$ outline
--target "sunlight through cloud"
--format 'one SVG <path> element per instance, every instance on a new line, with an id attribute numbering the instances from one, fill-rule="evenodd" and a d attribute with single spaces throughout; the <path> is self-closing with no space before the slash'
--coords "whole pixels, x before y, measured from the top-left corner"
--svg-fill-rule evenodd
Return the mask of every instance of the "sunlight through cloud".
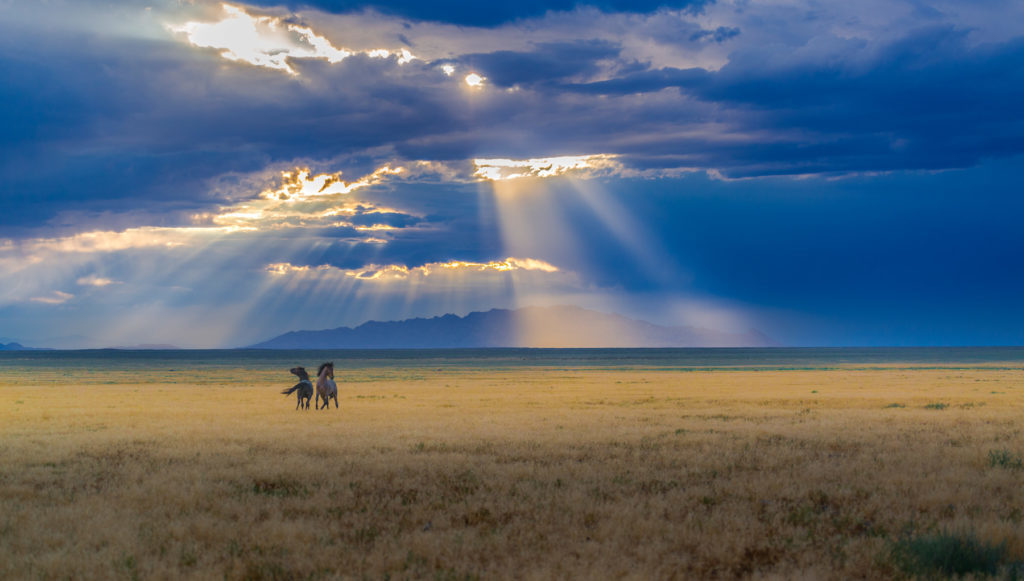
<path id="1" fill-rule="evenodd" d="M 359 189 L 379 184 L 406 171 L 401 167 L 393 167 L 386 165 L 355 181 L 347 182 L 341 178 L 342 172 L 314 174 L 307 168 L 299 168 L 281 173 L 281 181 L 278 187 L 260 192 L 256 198 L 221 208 L 218 212 L 201 214 L 192 217 L 197 222 L 207 222 L 222 226 L 230 226 L 242 228 L 291 228 L 311 226 L 351 226 L 359 230 L 389 230 L 395 227 L 382 223 L 354 225 L 350 220 L 357 215 L 408 214 L 400 210 L 375 206 L 367 202 L 348 199 L 349 194 Z"/>
<path id="2" fill-rule="evenodd" d="M 278 189 L 261 192 L 260 197 L 269 200 L 275 200 L 295 202 L 318 196 L 328 196 L 342 194 L 348 194 L 355 190 L 383 182 L 387 177 L 400 174 L 405 171 L 402 167 L 392 168 L 388 164 L 353 182 L 346 182 L 341 179 L 342 172 L 312 175 L 308 168 L 302 168 L 289 172 L 282 172 L 282 184 Z"/>
<path id="3" fill-rule="evenodd" d="M 169 248 L 185 245 L 196 237 L 211 235 L 222 235 L 240 230 L 238 228 L 226 227 L 137 227 L 119 231 L 91 231 L 58 238 L 39 238 L 25 241 L 18 246 L 18 250 L 28 257 L 29 262 L 39 262 L 49 253 L 82 253 L 113 252 L 131 249 L 160 247 Z"/>
<path id="4" fill-rule="evenodd" d="M 361 280 L 400 280 L 415 277 L 426 277 L 440 273 L 475 272 L 495 272 L 504 273 L 522 270 L 549 273 L 559 272 L 558 267 L 537 259 L 508 257 L 504 260 L 485 262 L 454 261 L 429 263 L 416 267 L 408 267 L 404 265 L 368 265 L 358 269 L 344 269 L 328 265 L 310 266 L 294 265 L 287 263 L 274 263 L 266 267 L 267 272 L 278 276 L 294 274 L 321 273 L 340 275 Z"/>
<path id="5" fill-rule="evenodd" d="M 378 244 L 388 243 L 386 233 L 416 224 L 421 218 L 402 211 L 351 198 L 349 194 L 358 189 L 376 184 L 404 170 L 385 166 L 353 182 L 342 181 L 340 173 L 313 175 L 308 169 L 300 168 L 281 174 L 280 186 L 254 194 L 247 200 L 191 216 L 192 225 L 170 226 L 140 226 L 118 230 L 95 230 L 55 237 L 43 237 L 18 240 L 0 238 L 0 268 L 13 272 L 43 271 L 47 265 L 86 261 L 95 256 L 138 250 L 185 252 L 184 256 L 227 240 L 258 240 L 261 232 L 269 230 L 311 228 L 315 239 L 322 228 L 342 228 L 341 234 L 335 233 L 331 239 Z M 67 284 L 99 288 L 122 283 L 93 273 L 87 276 L 67 277 Z M 54 304 L 68 300 L 58 295 L 44 296 L 35 302 Z M 19 300 L 33 299 L 34 294 L 27 294 L 24 289 L 17 293 Z"/>
<path id="6" fill-rule="evenodd" d="M 372 58 L 388 58 L 395 55 L 398 64 L 405 64 L 417 58 L 405 48 L 395 51 L 384 49 L 357 51 L 336 47 L 325 37 L 315 33 L 311 28 L 288 23 L 283 18 L 268 16 L 254 16 L 239 7 L 228 4 L 222 4 L 225 16 L 222 20 L 213 22 L 201 22 L 191 21 L 179 26 L 167 26 L 171 31 L 185 34 L 191 46 L 219 49 L 222 57 L 229 60 L 281 71 L 293 75 L 299 74 L 290 64 L 290 59 L 320 59 L 334 64 L 360 52 Z"/>
<path id="7" fill-rule="evenodd" d="M 617 160 L 618 156 L 607 154 L 567 156 L 518 160 L 501 158 L 489 159 L 478 158 L 473 160 L 475 168 L 474 177 L 491 181 L 498 181 L 529 177 L 538 178 L 545 178 L 571 174 L 576 174 L 582 177 L 593 177 L 597 175 L 608 174 L 620 171 L 623 167 Z"/>
<path id="8" fill-rule="evenodd" d="M 85 286 L 103 287 L 114 284 L 120 284 L 119 282 L 108 278 L 98 276 L 94 274 L 85 277 L 81 277 L 76 280 L 78 285 Z"/>

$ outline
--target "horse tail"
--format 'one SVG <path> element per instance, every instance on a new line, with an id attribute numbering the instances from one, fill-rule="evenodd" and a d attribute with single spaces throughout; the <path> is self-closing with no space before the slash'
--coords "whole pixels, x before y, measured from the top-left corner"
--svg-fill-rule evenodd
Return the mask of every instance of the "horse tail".
<path id="1" fill-rule="evenodd" d="M 300 383 L 288 389 L 282 390 L 281 394 L 285 395 L 289 395 L 302 387 L 303 387 L 303 383 Z"/>

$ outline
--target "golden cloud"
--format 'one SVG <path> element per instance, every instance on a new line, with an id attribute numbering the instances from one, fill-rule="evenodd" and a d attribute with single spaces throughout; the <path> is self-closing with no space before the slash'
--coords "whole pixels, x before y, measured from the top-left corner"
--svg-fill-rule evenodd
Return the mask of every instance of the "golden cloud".
<path id="1" fill-rule="evenodd" d="M 113 284 L 121 284 L 117 281 L 93 274 L 85 277 L 81 277 L 76 280 L 77 284 L 84 286 L 104 287 Z"/>
<path id="2" fill-rule="evenodd" d="M 299 266 L 288 263 L 276 263 L 267 265 L 266 271 L 276 276 L 318 273 L 343 276 L 360 280 L 401 280 L 413 278 L 423 278 L 439 274 L 468 273 L 506 273 L 523 270 L 550 273 L 560 272 L 557 267 L 539 259 L 509 257 L 504 260 L 485 262 L 454 261 L 429 263 L 415 267 L 408 267 L 404 265 L 368 265 L 358 269 L 344 269 L 328 265 L 310 266 Z"/>
<path id="3" fill-rule="evenodd" d="M 593 177 L 597 175 L 621 172 L 623 168 L 616 155 L 608 154 L 595 154 L 593 155 L 583 155 L 525 159 L 519 160 L 500 158 L 485 159 L 481 158 L 473 160 L 475 168 L 473 176 L 484 180 L 497 181 L 531 177 L 536 178 L 545 178 L 571 174 L 583 177 Z"/>
<path id="4" fill-rule="evenodd" d="M 20 251 L 30 257 L 46 253 L 80 253 L 111 252 L 138 248 L 183 246 L 199 237 L 229 233 L 239 231 L 239 227 L 138 227 L 119 231 L 92 231 L 59 238 L 40 238 L 28 240 L 17 246 Z M 1 249 L 14 250 L 14 246 Z"/>
<path id="5" fill-rule="evenodd" d="M 45 304 L 55 305 L 64 303 L 75 297 L 72 294 L 56 290 L 50 296 L 32 297 L 29 301 Z"/>
<path id="6" fill-rule="evenodd" d="M 219 226 L 254 229 L 275 229 L 312 226 L 353 226 L 345 218 L 360 214 L 405 213 L 399 210 L 371 205 L 366 202 L 347 199 L 348 195 L 359 189 L 379 184 L 394 176 L 404 173 L 405 168 L 386 165 L 352 182 L 343 181 L 341 172 L 314 174 L 307 168 L 299 168 L 281 173 L 281 181 L 278 187 L 260 192 L 256 199 L 221 208 L 218 212 L 194 215 L 193 220 L 198 223 L 208 222 Z M 362 230 L 384 230 L 392 228 L 383 224 L 372 224 L 356 228 Z"/>

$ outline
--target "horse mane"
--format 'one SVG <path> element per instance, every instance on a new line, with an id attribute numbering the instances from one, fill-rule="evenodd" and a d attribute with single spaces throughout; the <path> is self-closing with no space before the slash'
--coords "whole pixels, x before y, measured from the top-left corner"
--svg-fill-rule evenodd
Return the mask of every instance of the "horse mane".
<path id="1" fill-rule="evenodd" d="M 318 369 L 317 374 L 318 376 L 321 375 L 325 367 L 330 366 L 333 368 L 333 362 L 325 362 L 320 365 Z"/>

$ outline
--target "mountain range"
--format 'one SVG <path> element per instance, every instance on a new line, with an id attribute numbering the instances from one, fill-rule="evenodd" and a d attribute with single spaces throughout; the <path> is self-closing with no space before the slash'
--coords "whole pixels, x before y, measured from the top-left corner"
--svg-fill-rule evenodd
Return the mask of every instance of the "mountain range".
<path id="1" fill-rule="evenodd" d="M 529 307 L 514 310 L 494 309 L 484 312 L 473 312 L 463 317 L 451 314 L 430 318 L 418 318 L 388 322 L 370 321 L 355 327 L 341 327 L 333 329 L 292 331 L 248 347 L 253 349 L 442 348 L 532 347 L 573 348 L 674 347 L 755 347 L 776 346 L 775 342 L 757 330 L 735 333 L 688 326 L 663 326 L 618 315 L 599 312 L 571 306 Z"/>
<path id="2" fill-rule="evenodd" d="M 0 343 L 0 351 L 33 351 L 46 350 L 48 349 L 39 348 L 27 347 L 17 342 L 12 342 L 6 343 Z"/>

